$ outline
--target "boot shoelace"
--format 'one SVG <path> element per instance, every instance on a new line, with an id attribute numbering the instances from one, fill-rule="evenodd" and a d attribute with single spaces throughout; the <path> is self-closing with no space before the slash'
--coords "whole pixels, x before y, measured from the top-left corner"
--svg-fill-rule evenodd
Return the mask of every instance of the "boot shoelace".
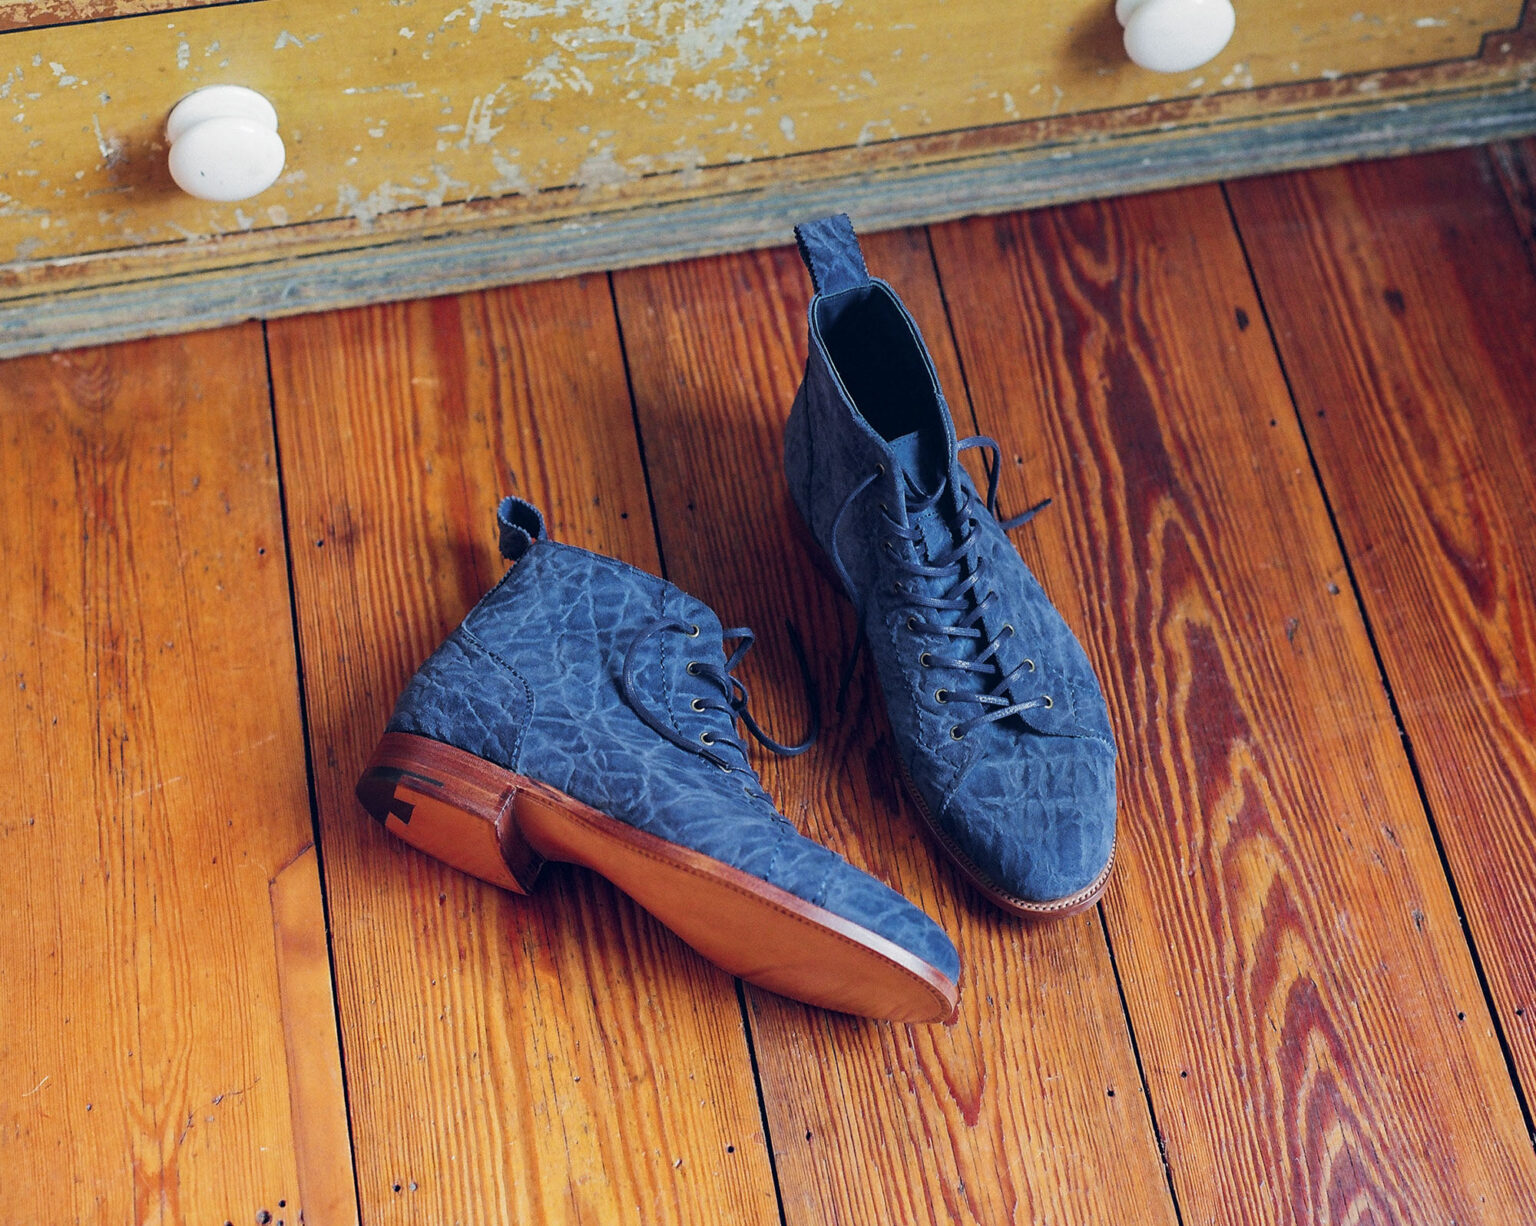
<path id="1" fill-rule="evenodd" d="M 962 486 L 957 510 L 948 525 L 956 541 L 934 557 L 927 557 L 920 531 L 909 524 L 935 507 L 949 485 L 947 476 L 932 494 L 922 495 L 904 474 L 901 495 L 906 506 L 908 526 L 895 521 L 883 503 L 880 510 L 888 533 L 882 544 L 898 570 L 914 579 L 950 579 L 954 582 L 939 596 L 926 595 L 914 584 L 895 581 L 894 590 L 919 609 L 961 614 L 953 626 L 913 613 L 906 618 L 908 631 L 946 636 L 958 648 L 968 639 L 978 647 L 971 659 L 924 649 L 917 658 L 921 668 L 953 670 L 984 683 L 982 688 L 938 687 L 932 695 L 940 706 L 958 702 L 981 705 L 982 711 L 951 726 L 950 737 L 959 741 L 978 724 L 998 721 L 1031 709 L 1053 707 L 1053 698 L 1045 694 L 1019 702 L 1011 700 L 1010 688 L 1037 668 L 1035 661 L 1027 658 L 1006 672 L 996 658 L 1000 644 L 1016 632 L 1010 622 L 986 642 L 980 618 L 997 601 L 994 590 L 977 597 L 982 578 L 973 492 Z M 1005 521 L 998 517 L 997 503 L 1000 445 L 988 436 L 975 436 L 957 444 L 956 454 L 978 447 L 991 452 L 985 508 L 1006 532 L 1025 524 L 1051 503 L 1049 498 Z M 844 516 L 857 498 L 885 473 L 881 464 L 847 496 L 833 523 L 830 558 L 847 591 L 856 590 L 841 558 L 837 540 Z M 859 607 L 855 645 L 840 686 L 838 705 L 840 710 L 864 643 L 863 607 Z M 919 559 L 914 562 L 897 551 L 895 541 L 908 540 Z"/>
<path id="2" fill-rule="evenodd" d="M 642 646 L 657 634 L 669 631 L 697 640 L 701 635 L 700 626 L 665 617 L 654 620 L 634 637 L 625 655 L 620 687 L 628 704 L 648 727 L 681 749 L 704 758 L 728 774 L 745 769 L 756 783 L 744 741 L 735 731 L 734 719 L 739 719 L 757 741 L 774 754 L 787 757 L 803 753 L 813 745 L 819 730 L 819 702 L 800 636 L 791 623 L 785 623 L 801 672 L 810 711 L 810 727 L 805 739 L 794 745 L 784 745 L 767 734 L 749 711 L 750 693 L 734 671 L 756 640 L 753 630 L 743 627 L 723 630 L 722 639 L 738 642 L 724 663 L 701 659 L 690 660 L 685 672 L 704 683 L 705 696 L 694 696 L 689 707 L 695 713 L 724 712 L 732 717 L 727 735 L 708 730 L 691 739 L 677 730 L 666 716 L 645 702 L 638 676 Z M 739 761 L 721 752 L 722 748 L 736 751 Z M 764 794 L 759 784 L 755 791 L 747 787 L 748 794 Z"/>

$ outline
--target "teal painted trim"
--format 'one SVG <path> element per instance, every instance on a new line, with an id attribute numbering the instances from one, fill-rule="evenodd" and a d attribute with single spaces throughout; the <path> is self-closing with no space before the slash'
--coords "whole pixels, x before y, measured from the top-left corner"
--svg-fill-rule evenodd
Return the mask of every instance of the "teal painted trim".
<path id="1" fill-rule="evenodd" d="M 433 238 L 421 238 L 325 254 L 27 297 L 0 304 L 0 358 L 370 303 L 417 298 L 788 243 L 795 221 L 845 210 L 865 232 L 1262 173 L 1508 139 L 1536 133 L 1536 92 L 1527 86 L 1513 91 L 1336 109 L 1245 126 L 1233 123 L 1181 131 L 1156 142 L 1116 139 L 994 154 L 665 204 Z"/>

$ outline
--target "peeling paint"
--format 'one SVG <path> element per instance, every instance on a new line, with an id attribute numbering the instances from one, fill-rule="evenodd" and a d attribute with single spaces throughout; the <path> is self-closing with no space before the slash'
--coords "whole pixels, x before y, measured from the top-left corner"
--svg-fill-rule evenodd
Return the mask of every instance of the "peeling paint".
<path id="1" fill-rule="evenodd" d="M 502 126 L 493 126 L 492 121 L 496 113 L 496 100 L 503 86 L 499 85 L 488 94 L 472 99 L 464 129 L 464 136 L 457 147 L 466 150 L 472 145 L 488 145 L 501 130 Z"/>
<path id="2" fill-rule="evenodd" d="M 101 168 L 108 169 L 115 167 L 125 161 L 123 140 L 118 137 L 109 138 L 104 135 L 98 116 L 92 113 L 92 128 L 102 159 Z"/>
<path id="3" fill-rule="evenodd" d="M 578 169 L 575 180 L 578 187 L 592 189 L 621 184 L 629 180 L 633 175 L 615 159 L 613 147 L 608 146 L 583 161 Z"/>
<path id="4" fill-rule="evenodd" d="M 874 0 L 398 0 L 383 18 L 367 6 L 308 9 L 294 0 L 80 25 L 67 38 L 22 30 L 9 35 L 12 59 L 0 63 L 0 126 L 12 155 L 0 161 L 0 184 L 29 212 L 0 211 L 0 252 L 42 233 L 44 259 L 311 220 L 370 223 L 383 214 L 443 203 L 577 188 L 596 195 L 626 184 L 636 200 L 652 198 L 647 176 L 666 177 L 655 192 L 691 191 L 708 177 L 756 184 L 781 171 L 723 172 L 721 166 L 836 148 L 849 165 L 885 165 L 883 153 L 855 154 L 852 147 L 927 136 L 961 141 L 970 130 L 999 129 L 987 140 L 1010 141 L 1013 128 L 1035 123 L 1066 140 L 1093 139 L 1122 125 L 1184 127 L 1198 116 L 1247 115 L 1269 104 L 1211 98 L 1218 88 L 1275 87 L 1306 105 L 1405 94 L 1409 78 L 1393 65 L 1418 55 L 1449 66 L 1423 74 L 1426 85 L 1493 80 L 1500 38 L 1486 38 L 1515 0 L 1475 0 L 1422 17 L 1386 4 L 1368 6 L 1360 21 L 1317 0 L 1299 0 L 1282 15 L 1250 15 L 1245 53 L 1181 79 L 1136 80 L 1084 41 L 1081 21 L 1056 10 L 1033 32 L 998 20 L 985 0 L 951 0 L 898 14 Z M 306 106 L 284 110 L 284 134 L 295 169 L 244 213 L 178 198 L 152 170 L 156 125 L 175 97 L 208 80 L 256 79 L 274 53 L 315 44 L 324 32 L 325 60 L 289 64 Z M 1529 78 L 1536 62 L 1522 33 L 1512 61 L 1498 61 L 1499 83 Z M 1119 118 L 1129 106 L 1159 112 Z"/>
<path id="5" fill-rule="evenodd" d="M 473 0 L 468 10 L 468 31 L 477 34 L 488 16 L 525 32 L 531 45 L 547 38 L 552 47 L 529 60 L 521 78 L 535 90 L 535 99 L 547 100 L 563 89 L 593 94 L 596 86 L 581 64 L 606 66 L 610 85 L 673 86 L 679 77 L 708 70 L 747 74 L 755 85 L 774 70 L 775 58 L 771 53 L 775 34 L 801 41 L 825 36 L 812 20 L 818 9 L 838 9 L 842 0 Z M 467 14 L 461 6 L 444 15 L 439 28 L 446 28 Z M 707 92 L 696 96 L 717 98 L 724 89 L 718 82 L 703 82 Z M 565 23 L 574 18 L 586 23 L 572 27 Z"/>

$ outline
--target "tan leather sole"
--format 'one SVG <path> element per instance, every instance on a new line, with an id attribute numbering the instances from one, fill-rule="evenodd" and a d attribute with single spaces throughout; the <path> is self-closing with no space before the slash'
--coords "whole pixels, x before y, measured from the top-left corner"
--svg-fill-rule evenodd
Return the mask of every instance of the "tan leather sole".
<path id="1" fill-rule="evenodd" d="M 603 875 L 714 964 L 759 986 L 824 1008 L 876 1018 L 913 1022 L 947 1021 L 954 1015 L 958 989 L 941 971 L 878 934 L 715 859 L 630 827 L 548 786 L 440 742 L 401 733 L 385 734 L 356 787 L 359 800 L 392 834 L 452 866 L 516 893 L 530 891 L 545 859 L 579 864 Z"/>
<path id="2" fill-rule="evenodd" d="M 931 835 L 977 891 L 999 908 L 1021 918 L 1038 919 L 1062 917 L 1076 914 L 1093 906 L 1104 892 L 1114 866 L 1115 848 L 1113 844 L 1108 862 L 1095 880 L 1082 890 L 1060 899 L 1038 902 L 1021 899 L 1002 889 L 965 855 L 931 813 L 905 766 L 898 756 L 898 766 L 907 790 Z"/>

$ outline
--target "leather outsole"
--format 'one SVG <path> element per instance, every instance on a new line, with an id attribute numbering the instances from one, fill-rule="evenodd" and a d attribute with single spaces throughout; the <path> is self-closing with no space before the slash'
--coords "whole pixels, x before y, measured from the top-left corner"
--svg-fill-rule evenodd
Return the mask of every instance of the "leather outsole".
<path id="1" fill-rule="evenodd" d="M 954 1015 L 959 989 L 942 971 L 875 932 L 709 856 L 633 828 L 544 784 L 442 743 L 402 733 L 386 733 L 356 786 L 359 800 L 392 834 L 438 859 L 510 891 L 525 893 L 532 889 L 545 859 L 578 864 L 603 875 L 709 960 L 730 973 L 772 991 L 831 1010 L 903 1022 L 945 1022 Z"/>

